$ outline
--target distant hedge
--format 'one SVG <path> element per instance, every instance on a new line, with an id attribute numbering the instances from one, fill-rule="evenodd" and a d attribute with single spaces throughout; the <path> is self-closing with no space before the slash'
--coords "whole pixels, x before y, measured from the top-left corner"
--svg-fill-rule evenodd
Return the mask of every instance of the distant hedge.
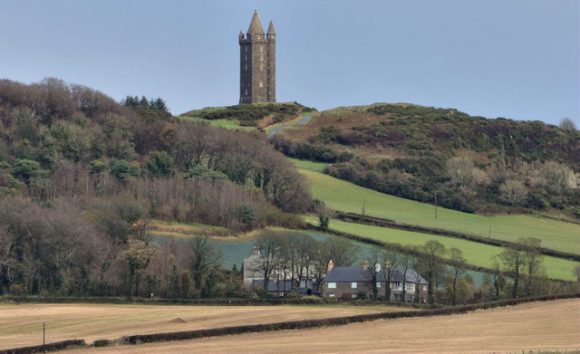
<path id="1" fill-rule="evenodd" d="M 26 354 L 37 353 L 54 352 L 58 351 L 65 350 L 77 347 L 87 347 L 86 341 L 77 339 L 69 340 L 51 343 L 44 345 L 33 346 L 17 348 L 12 349 L 0 350 L 0 354 Z"/>
<path id="2" fill-rule="evenodd" d="M 425 317 L 458 314 L 470 312 L 481 309 L 487 309 L 504 306 L 509 306 L 527 302 L 556 300 L 556 299 L 579 298 L 580 294 L 569 294 L 565 295 L 556 295 L 505 300 L 487 303 L 467 305 L 455 307 L 448 307 L 422 311 L 388 312 L 332 318 L 282 322 L 266 324 L 235 326 L 219 328 L 165 333 L 160 333 L 145 335 L 138 335 L 128 336 L 121 338 L 120 342 L 124 344 L 135 344 L 183 340 L 188 340 L 201 338 L 240 334 L 265 332 L 296 329 L 301 329 L 350 324 L 382 319 L 391 319 L 417 317 Z"/>

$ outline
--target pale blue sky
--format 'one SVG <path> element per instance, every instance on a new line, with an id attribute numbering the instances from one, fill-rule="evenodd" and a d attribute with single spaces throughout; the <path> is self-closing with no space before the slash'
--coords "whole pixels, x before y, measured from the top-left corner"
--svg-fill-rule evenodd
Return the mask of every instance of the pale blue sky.
<path id="1" fill-rule="evenodd" d="M 562 117 L 570 117 L 580 126 L 580 0 L 404 0 L 397 1 L 283 0 L 158 0 L 0 0 L 0 77 L 26 82 L 34 82 L 50 76 L 96 88 L 118 99 L 130 94 L 164 98 L 175 115 L 199 107 L 236 104 L 238 100 L 239 60 L 237 37 L 240 29 L 246 31 L 254 8 L 258 8 L 263 23 L 274 19 L 278 36 L 278 100 L 295 101 L 322 109 L 345 105 L 369 104 L 376 102 L 407 102 L 440 107 L 453 107 L 474 115 L 541 120 L 557 124 Z"/>

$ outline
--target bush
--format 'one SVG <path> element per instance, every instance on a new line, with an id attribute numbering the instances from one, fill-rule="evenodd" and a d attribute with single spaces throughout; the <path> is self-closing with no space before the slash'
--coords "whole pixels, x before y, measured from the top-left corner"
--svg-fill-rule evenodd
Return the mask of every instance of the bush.
<path id="1" fill-rule="evenodd" d="M 22 296 L 26 294 L 26 290 L 25 287 L 19 284 L 13 284 L 10 288 L 10 292 L 9 290 L 10 295 L 17 296 Z"/>

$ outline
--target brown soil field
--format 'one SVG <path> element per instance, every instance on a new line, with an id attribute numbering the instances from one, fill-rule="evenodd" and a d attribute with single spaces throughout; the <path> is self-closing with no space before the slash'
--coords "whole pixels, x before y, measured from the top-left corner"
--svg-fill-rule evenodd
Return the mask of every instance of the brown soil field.
<path id="1" fill-rule="evenodd" d="M 181 306 L 78 304 L 16 304 L 0 303 L 0 350 L 10 348 L 42 344 L 42 322 L 46 322 L 47 329 L 46 333 L 47 343 L 70 339 L 85 339 L 88 344 L 98 339 L 114 339 L 127 335 L 182 331 L 240 325 L 287 321 L 291 320 L 310 319 L 373 313 L 387 311 L 407 311 L 407 307 L 369 306 L 301 306 L 297 305 L 279 306 Z"/>
<path id="2" fill-rule="evenodd" d="M 580 350 L 580 299 L 540 302 L 487 310 L 482 310 L 467 314 L 420 318 L 384 320 L 334 327 L 304 330 L 294 330 L 210 338 L 192 341 L 174 342 L 73 351 L 68 353 L 244 353 L 443 353 L 511 353 L 555 351 L 563 352 Z"/>

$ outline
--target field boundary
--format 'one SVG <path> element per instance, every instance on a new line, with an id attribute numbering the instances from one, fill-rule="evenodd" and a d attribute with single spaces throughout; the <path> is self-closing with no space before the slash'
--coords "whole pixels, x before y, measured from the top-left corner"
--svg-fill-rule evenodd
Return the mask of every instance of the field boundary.
<path id="1" fill-rule="evenodd" d="M 401 251 L 401 252 L 415 256 L 422 256 L 422 253 L 409 247 L 404 246 L 400 244 L 380 241 L 353 234 L 335 230 L 330 228 L 324 230 L 317 226 L 307 222 L 306 229 L 327 233 L 359 242 L 373 245 L 381 247 L 390 247 Z M 463 267 L 466 269 L 486 273 L 492 273 L 495 272 L 491 269 L 481 266 L 465 263 Z M 551 281 L 566 284 L 574 282 L 561 279 L 547 278 Z M 508 277 L 513 277 L 513 272 L 501 271 L 501 274 Z M 448 265 L 451 262 L 445 258 L 440 258 L 441 262 Z"/>
<path id="2" fill-rule="evenodd" d="M 492 238 L 487 238 L 475 235 L 441 229 L 400 223 L 392 220 L 352 213 L 342 212 L 335 211 L 335 218 L 343 221 L 374 226 L 396 229 L 407 231 L 426 233 L 433 235 L 442 236 L 470 241 L 500 247 L 516 249 L 521 248 L 519 244 L 512 242 L 500 240 Z M 580 262 L 580 255 L 572 253 L 564 252 L 543 247 L 539 247 L 539 252 L 544 255 Z"/>
<path id="3" fill-rule="evenodd" d="M 357 299 L 356 301 L 339 299 L 331 302 L 325 302 L 323 298 L 313 298 L 305 299 L 301 298 L 279 297 L 252 298 L 248 297 L 216 298 L 197 298 L 193 299 L 183 298 L 157 298 L 153 299 L 141 297 L 51 297 L 29 296 L 19 296 L 5 295 L 0 297 L 0 303 L 12 303 L 21 304 L 25 303 L 38 304 L 97 304 L 120 305 L 140 305 L 163 306 L 277 306 L 289 305 L 312 306 L 327 306 L 344 305 L 356 307 L 357 306 L 382 306 L 386 303 L 369 300 L 363 300 Z M 411 303 L 389 303 L 389 306 L 421 309 L 432 308 L 437 305 L 431 305 Z"/>
<path id="4" fill-rule="evenodd" d="M 343 325 L 378 320 L 385 320 L 416 317 L 428 317 L 461 314 L 481 310 L 515 305 L 525 303 L 580 298 L 580 293 L 570 294 L 543 296 L 503 300 L 492 302 L 451 307 L 440 308 L 421 311 L 385 312 L 371 314 L 347 316 L 322 319 L 289 321 L 266 324 L 247 325 L 187 331 L 159 333 L 144 335 L 137 335 L 125 336 L 115 340 L 103 339 L 97 340 L 91 345 L 87 345 L 85 341 L 76 339 L 36 346 L 0 350 L 0 354 L 24 354 L 46 352 L 53 352 L 73 348 L 90 348 L 117 345 L 132 345 L 148 343 L 187 340 L 241 334 L 279 331 L 284 330 L 316 328 Z"/>

